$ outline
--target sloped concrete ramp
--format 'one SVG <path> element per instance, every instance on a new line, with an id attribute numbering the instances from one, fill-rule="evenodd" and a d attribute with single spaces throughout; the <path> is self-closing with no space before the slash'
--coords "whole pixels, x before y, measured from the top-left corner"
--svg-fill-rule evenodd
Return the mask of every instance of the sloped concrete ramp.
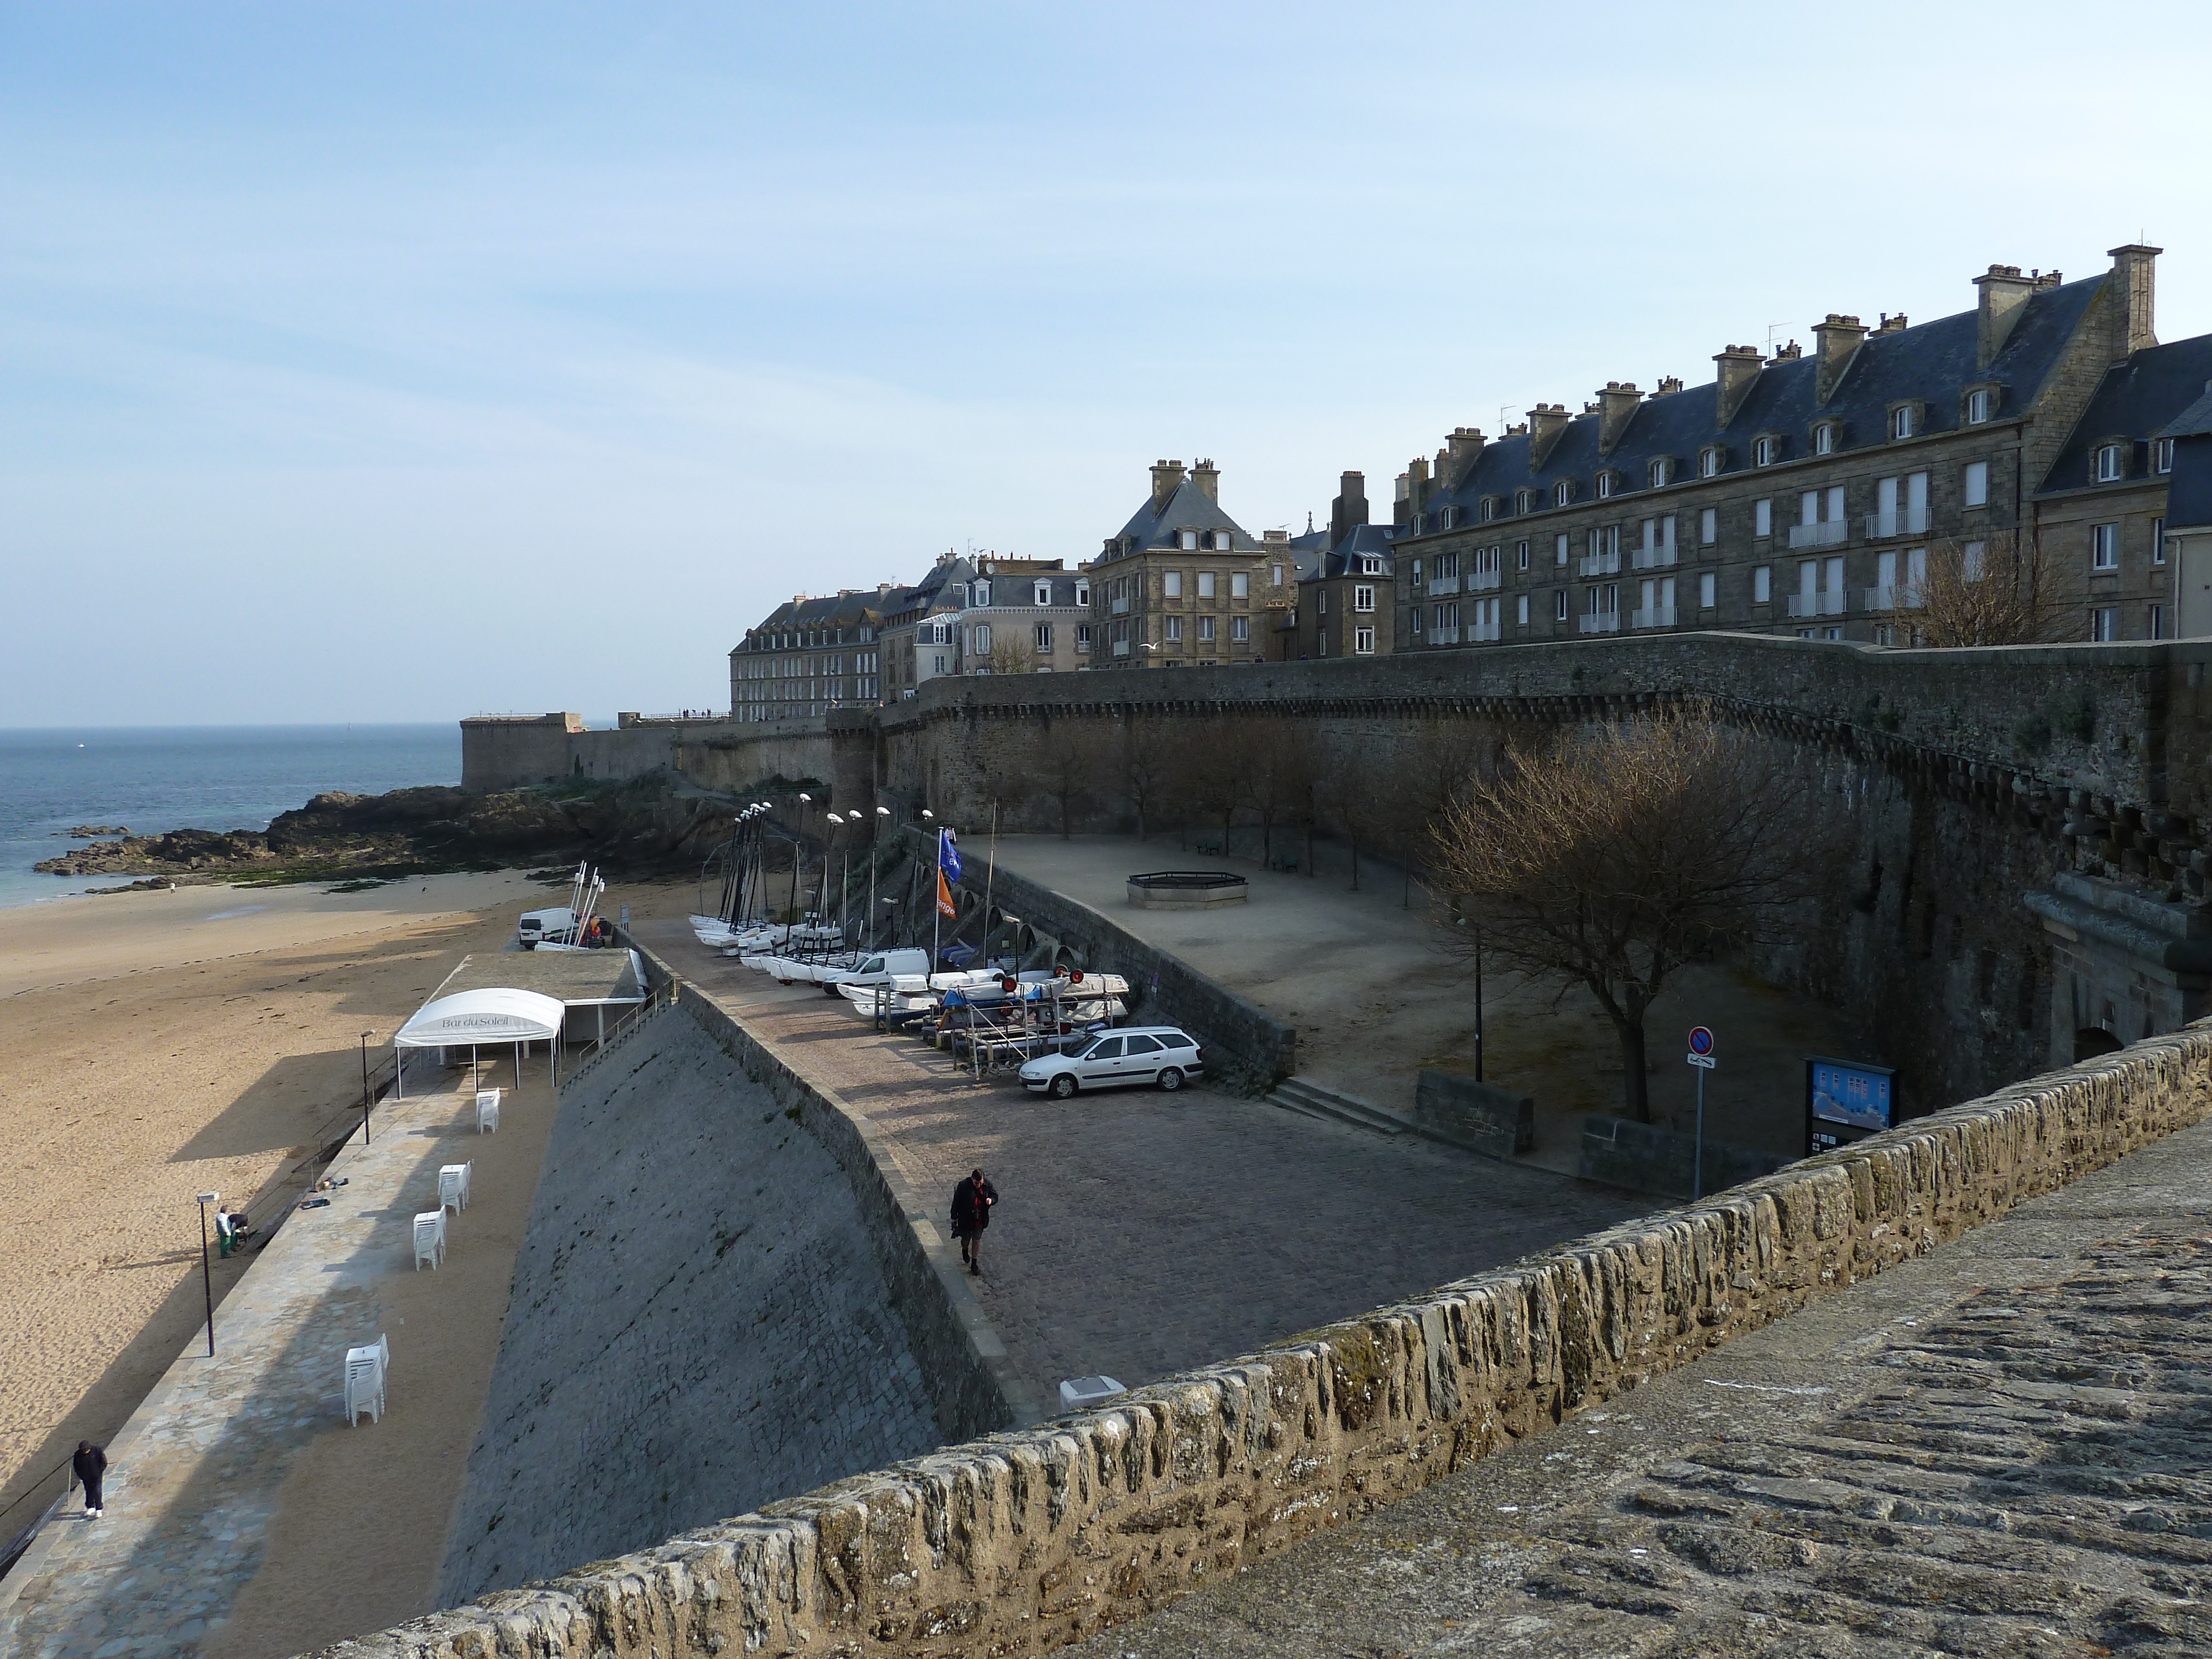
<path id="1" fill-rule="evenodd" d="M 561 1572 L 936 1447 L 943 1437 L 848 1181 L 831 1158 L 683 1011 L 655 1013 L 564 1092 L 514 1285 L 501 1348 L 441 1571 L 440 1601 L 447 1606 Z"/>

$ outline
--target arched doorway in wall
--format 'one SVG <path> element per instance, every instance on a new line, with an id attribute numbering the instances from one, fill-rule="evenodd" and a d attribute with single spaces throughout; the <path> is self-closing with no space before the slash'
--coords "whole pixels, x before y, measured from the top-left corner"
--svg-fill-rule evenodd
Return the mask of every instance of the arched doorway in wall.
<path id="1" fill-rule="evenodd" d="M 2118 1051 L 2125 1046 L 2120 1039 L 2112 1032 L 2101 1027 L 2080 1028 L 2075 1031 L 2073 1060 L 2077 1062 Z"/>

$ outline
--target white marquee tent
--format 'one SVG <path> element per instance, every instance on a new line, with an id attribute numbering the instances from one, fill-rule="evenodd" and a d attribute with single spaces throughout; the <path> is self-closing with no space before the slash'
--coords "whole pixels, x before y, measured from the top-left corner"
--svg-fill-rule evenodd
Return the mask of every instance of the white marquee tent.
<path id="1" fill-rule="evenodd" d="M 392 1039 L 396 1049 L 459 1047 L 513 1043 L 517 1046 L 518 1073 L 524 1045 L 547 1041 L 552 1062 L 557 1066 L 557 1043 L 566 1010 L 561 1000 L 535 992 L 514 988 L 482 988 L 461 992 L 426 1003 L 400 1028 Z"/>

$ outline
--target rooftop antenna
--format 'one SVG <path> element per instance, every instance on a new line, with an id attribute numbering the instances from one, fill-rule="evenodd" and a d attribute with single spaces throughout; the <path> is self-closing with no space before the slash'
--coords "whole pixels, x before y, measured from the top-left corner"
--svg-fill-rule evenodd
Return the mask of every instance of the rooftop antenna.
<path id="1" fill-rule="evenodd" d="M 1767 325 L 1766 334 L 1766 356 L 1771 358 L 1773 355 L 1773 349 L 1777 334 L 1788 325 L 1784 323 L 1777 322 Z"/>
<path id="2" fill-rule="evenodd" d="M 1507 418 L 1510 404 L 1500 404 L 1498 418 L 1498 426 L 1500 435 L 1504 435 L 1507 429 Z"/>

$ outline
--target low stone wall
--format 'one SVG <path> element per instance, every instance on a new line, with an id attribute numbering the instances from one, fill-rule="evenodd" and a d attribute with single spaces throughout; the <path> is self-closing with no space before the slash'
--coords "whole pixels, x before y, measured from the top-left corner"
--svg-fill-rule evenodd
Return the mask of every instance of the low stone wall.
<path id="1" fill-rule="evenodd" d="M 1697 1137 L 1654 1125 L 1596 1114 L 1585 1118 L 1577 1170 L 1582 1177 L 1670 1198 L 1687 1198 L 1696 1190 L 1716 1192 L 1765 1176 L 1794 1162 L 1790 1158 L 1707 1137 L 1703 1148 L 1703 1182 L 1693 1188 L 1692 1171 L 1698 1161 Z"/>
<path id="2" fill-rule="evenodd" d="M 1323 1528 L 1417 1491 L 1500 1444 L 1533 1433 L 1959 1235 L 2212 1112 L 2212 1029 L 2203 1024 L 1941 1112 L 1677 1211 L 1623 1224 L 1535 1258 L 1137 1392 L 1108 1407 L 915 1459 L 524 1590 L 331 1649 L 349 1659 L 482 1659 L 494 1654 L 586 1659 L 677 1659 L 726 1654 L 1035 1655 L 1143 1613 Z"/>
<path id="3" fill-rule="evenodd" d="M 1424 1068 L 1418 1075 L 1413 1109 L 1409 1120 L 1424 1134 L 1495 1158 L 1507 1158 L 1534 1150 L 1534 1098 L 1455 1073 Z"/>

